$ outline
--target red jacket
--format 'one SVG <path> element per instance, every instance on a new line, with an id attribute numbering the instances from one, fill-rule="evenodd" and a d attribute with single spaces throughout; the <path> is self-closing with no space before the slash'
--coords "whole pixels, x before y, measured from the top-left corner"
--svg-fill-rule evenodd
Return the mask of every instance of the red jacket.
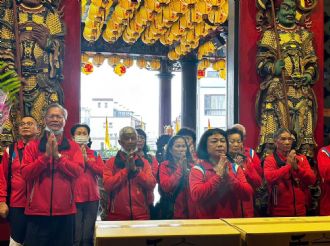
<path id="1" fill-rule="evenodd" d="M 245 147 L 244 150 L 244 155 L 248 157 L 252 160 L 252 164 L 254 168 L 258 173 L 260 177 L 263 177 L 263 170 L 261 166 L 261 161 L 254 149 L 247 147 Z"/>
<path id="2" fill-rule="evenodd" d="M 320 215 L 330 215 L 330 145 L 327 146 L 322 148 L 318 151 L 317 160 L 318 169 L 321 180 L 321 188 L 320 209 Z"/>
<path id="3" fill-rule="evenodd" d="M 108 220 L 146 220 L 150 218 L 147 195 L 147 193 L 153 190 L 156 184 L 156 181 L 153 175 L 148 161 L 143 158 L 139 158 L 136 154 L 135 159 L 137 167 L 137 173 L 128 173 L 128 171 L 125 167 L 126 154 L 119 150 L 116 156 L 109 159 L 106 163 L 103 176 L 104 189 L 109 193 L 110 199 L 108 216 Z"/>
<path id="4" fill-rule="evenodd" d="M 23 155 L 24 148 L 25 146 L 22 140 L 19 140 L 18 142 L 14 144 L 14 150 L 12 158 L 11 171 L 11 187 L 10 202 L 9 206 L 18 208 L 21 207 L 25 207 L 26 201 L 26 183 L 21 174 L 21 163 L 19 157 L 19 150 Z M 9 157 L 9 148 L 6 148 L 6 150 L 3 155 L 2 162 L 4 178 L 5 178 L 7 185 L 8 183 L 8 179 Z"/>
<path id="5" fill-rule="evenodd" d="M 3 173 L 3 166 L 4 165 L 0 164 L 0 202 L 6 202 L 7 190 L 7 185 L 6 180 Z"/>
<path id="6" fill-rule="evenodd" d="M 54 158 L 46 157 L 44 152 L 45 150 L 46 139 L 44 136 L 42 139 L 29 142 L 25 148 L 22 165 L 22 176 L 27 180 L 27 198 L 28 200 L 25 209 L 25 214 L 30 215 L 41 215 L 45 216 L 74 214 L 76 210 L 74 199 L 74 183 L 77 177 L 82 174 L 84 167 L 83 155 L 78 144 L 70 140 L 63 138 L 61 145 L 59 145 L 59 151 L 62 156 L 59 160 L 52 160 Z M 43 148 L 43 152 L 41 152 L 40 148 Z"/>
<path id="7" fill-rule="evenodd" d="M 187 171 L 185 173 L 182 168 L 183 167 L 179 167 L 175 164 L 173 164 L 168 161 L 165 161 L 160 164 L 159 171 L 159 182 L 160 187 L 164 192 L 169 193 L 173 193 L 179 185 L 181 181 L 183 182 L 181 190 L 177 196 L 175 201 L 174 208 L 174 214 L 173 219 L 187 219 L 195 217 L 194 212 L 193 203 L 190 194 Z"/>
<path id="8" fill-rule="evenodd" d="M 240 200 L 245 201 L 249 199 L 252 192 L 252 188 L 248 183 L 241 168 L 235 165 L 233 170 L 233 164 L 227 164 L 227 173 L 224 179 L 217 175 L 214 170 L 212 164 L 206 161 L 202 161 L 200 166 L 196 165 L 191 170 L 189 178 L 191 196 L 193 201 L 196 202 L 196 217 L 201 219 L 224 218 L 241 217 L 241 211 Z"/>
<path id="9" fill-rule="evenodd" d="M 259 174 L 255 168 L 255 166 L 250 157 L 247 157 L 247 158 L 242 165 L 243 172 L 246 178 L 246 179 L 251 186 L 253 190 L 253 193 L 251 193 L 248 201 L 242 201 L 242 217 L 254 217 L 254 199 L 253 197 L 254 191 L 262 185 L 262 179 Z"/>
<path id="10" fill-rule="evenodd" d="M 273 154 L 266 157 L 264 164 L 264 175 L 268 185 L 269 194 L 270 194 L 269 211 L 271 216 L 281 217 L 288 216 L 305 216 L 306 214 L 305 199 L 304 188 L 315 183 L 316 179 L 315 175 L 311 169 L 308 161 L 304 155 L 297 156 L 298 162 L 298 170 L 293 170 L 290 165 L 286 163 L 285 166 L 279 167 L 275 159 L 274 154 Z M 282 161 L 286 162 L 286 157 L 282 156 L 280 153 L 276 152 Z"/>
<path id="11" fill-rule="evenodd" d="M 100 156 L 95 152 L 87 147 L 86 148 L 87 156 L 88 160 L 85 164 L 85 168 L 83 173 L 77 178 L 75 185 L 75 201 L 79 203 L 84 202 L 92 201 L 96 201 L 100 199 L 99 190 L 97 183 L 98 176 L 102 177 L 103 173 L 104 165 L 102 160 Z"/>

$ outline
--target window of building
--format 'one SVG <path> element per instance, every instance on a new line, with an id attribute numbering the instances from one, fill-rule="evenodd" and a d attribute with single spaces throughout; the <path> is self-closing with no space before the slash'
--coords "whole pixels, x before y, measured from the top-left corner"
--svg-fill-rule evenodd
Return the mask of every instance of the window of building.
<path id="1" fill-rule="evenodd" d="M 108 104 L 109 103 L 105 102 L 105 108 L 108 108 Z"/>
<path id="2" fill-rule="evenodd" d="M 101 108 L 101 102 L 98 102 L 98 108 Z"/>
<path id="3" fill-rule="evenodd" d="M 204 96 L 204 114 L 208 116 L 225 116 L 226 114 L 226 98 L 224 94 L 215 95 L 211 95 L 209 94 Z"/>

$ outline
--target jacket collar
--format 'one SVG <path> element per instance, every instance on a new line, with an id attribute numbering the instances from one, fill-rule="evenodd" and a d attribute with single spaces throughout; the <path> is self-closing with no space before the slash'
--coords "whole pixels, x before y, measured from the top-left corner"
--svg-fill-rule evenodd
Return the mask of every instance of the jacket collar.
<path id="1" fill-rule="evenodd" d="M 68 150 L 70 149 L 70 145 L 68 140 L 67 138 L 63 136 L 62 139 L 58 145 L 58 149 L 59 151 Z M 39 144 L 39 151 L 42 152 L 46 152 L 46 146 L 48 137 L 46 132 L 42 137 Z"/>

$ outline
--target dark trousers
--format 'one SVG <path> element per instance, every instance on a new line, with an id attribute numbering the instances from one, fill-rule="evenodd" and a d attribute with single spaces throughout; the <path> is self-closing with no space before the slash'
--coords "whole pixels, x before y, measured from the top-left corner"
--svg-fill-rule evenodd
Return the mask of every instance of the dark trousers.
<path id="1" fill-rule="evenodd" d="M 76 203 L 77 211 L 76 215 L 75 216 L 75 228 L 74 245 L 77 246 L 93 246 L 93 242 L 95 223 L 97 216 L 99 201 L 94 201 L 90 202 Z"/>
<path id="2" fill-rule="evenodd" d="M 62 216 L 27 216 L 28 221 L 27 225 L 27 229 L 25 241 L 24 245 L 27 246 L 72 246 L 73 244 L 74 217 L 75 215 L 66 215 Z"/>
<path id="3" fill-rule="evenodd" d="M 8 220 L 10 225 L 11 237 L 15 242 L 22 244 L 24 243 L 25 236 L 26 232 L 27 224 L 27 219 L 25 214 L 24 213 L 25 208 L 16 208 L 10 207 L 9 211 Z"/>

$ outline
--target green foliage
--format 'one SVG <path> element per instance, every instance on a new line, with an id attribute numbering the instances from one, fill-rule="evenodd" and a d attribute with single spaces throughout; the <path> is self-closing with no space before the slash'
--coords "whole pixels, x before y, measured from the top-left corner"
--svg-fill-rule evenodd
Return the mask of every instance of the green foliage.
<path id="1" fill-rule="evenodd" d="M 13 103 L 18 98 L 18 94 L 21 86 L 21 82 L 15 70 L 9 68 L 7 63 L 0 61 L 0 90 L 1 90 L 7 94 L 7 100 L 9 103 Z"/>

